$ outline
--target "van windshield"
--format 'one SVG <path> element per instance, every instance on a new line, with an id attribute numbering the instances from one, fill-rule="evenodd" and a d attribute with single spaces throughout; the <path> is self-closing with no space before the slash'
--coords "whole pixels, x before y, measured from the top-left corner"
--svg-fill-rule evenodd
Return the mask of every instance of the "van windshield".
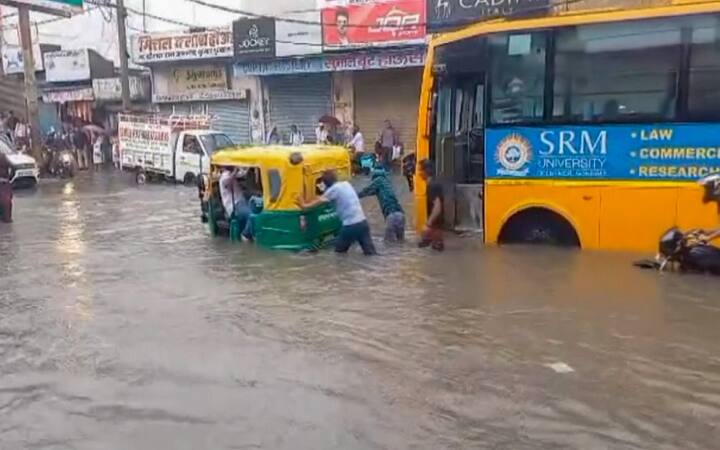
<path id="1" fill-rule="evenodd" d="M 223 134 L 210 134 L 206 135 L 200 135 L 199 137 L 202 142 L 203 146 L 208 154 L 211 155 L 215 153 L 220 150 L 232 147 L 234 146 L 234 144 L 229 137 Z"/>

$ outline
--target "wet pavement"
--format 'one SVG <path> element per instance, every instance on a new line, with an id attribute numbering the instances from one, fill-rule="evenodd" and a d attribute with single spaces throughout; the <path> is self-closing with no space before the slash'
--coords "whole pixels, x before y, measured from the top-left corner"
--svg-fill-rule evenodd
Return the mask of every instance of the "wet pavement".
<path id="1" fill-rule="evenodd" d="M 718 449 L 720 428 L 720 280 L 708 277 L 664 275 L 636 270 L 629 263 L 639 255 L 580 252 L 532 248 L 483 248 L 467 239 L 452 239 L 445 254 L 434 254 L 407 247 L 383 249 L 384 257 L 301 255 L 269 252 L 210 238 L 199 221 L 196 191 L 178 186 L 150 185 L 138 188 L 120 174 L 86 175 L 72 182 L 48 181 L 37 191 L 17 194 L 15 224 L 0 227 L 0 449 L 512 449 Z M 375 201 L 368 199 L 376 235 L 382 235 Z"/>

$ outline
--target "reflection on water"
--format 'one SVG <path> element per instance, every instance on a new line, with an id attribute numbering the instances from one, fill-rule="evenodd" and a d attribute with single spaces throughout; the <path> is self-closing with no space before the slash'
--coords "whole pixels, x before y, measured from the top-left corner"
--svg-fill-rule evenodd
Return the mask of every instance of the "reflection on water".
<path id="1" fill-rule="evenodd" d="M 0 228 L 0 447 L 70 449 L 127 448 L 367 449 L 564 448 L 714 449 L 720 441 L 720 327 L 719 280 L 705 277 L 663 275 L 635 270 L 629 264 L 636 255 L 571 252 L 530 248 L 482 248 L 471 240 L 453 239 L 446 254 L 431 254 L 408 246 L 384 248 L 382 257 L 283 254 L 210 239 L 200 223 L 194 190 L 167 185 L 136 187 L 120 176 L 85 175 L 87 179 L 46 184 L 35 194 L 18 195 L 16 223 Z M 366 202 L 378 235 L 382 229 L 375 201 Z M 560 375 L 547 367 L 561 361 L 576 370 Z"/>

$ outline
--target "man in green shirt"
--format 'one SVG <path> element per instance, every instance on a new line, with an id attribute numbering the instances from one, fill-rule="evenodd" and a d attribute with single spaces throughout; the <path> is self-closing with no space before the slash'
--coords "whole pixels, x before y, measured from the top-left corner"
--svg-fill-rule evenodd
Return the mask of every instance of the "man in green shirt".
<path id="1" fill-rule="evenodd" d="M 379 202 L 381 209 L 386 221 L 385 242 L 404 242 L 406 221 L 403 209 L 399 202 L 391 181 L 388 177 L 388 173 L 384 169 L 380 168 L 373 171 L 371 184 L 359 192 L 358 195 L 361 199 L 367 197 L 376 196 Z"/>

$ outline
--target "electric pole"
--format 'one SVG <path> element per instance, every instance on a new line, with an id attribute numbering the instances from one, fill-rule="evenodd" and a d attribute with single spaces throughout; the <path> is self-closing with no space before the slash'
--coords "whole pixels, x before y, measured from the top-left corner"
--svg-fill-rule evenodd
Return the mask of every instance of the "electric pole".
<path id="1" fill-rule="evenodd" d="M 124 0 L 116 0 L 117 8 L 117 17 L 119 54 L 121 74 L 120 78 L 121 82 L 122 96 L 122 104 L 124 112 L 128 112 L 131 108 L 130 87 L 129 78 L 128 57 L 127 40 L 126 25 L 127 13 L 124 4 Z"/>
<path id="2" fill-rule="evenodd" d="M 24 64 L 24 78 L 28 121 L 30 126 L 31 149 L 31 153 L 39 162 L 42 158 L 41 149 L 41 139 L 39 119 L 39 109 L 38 94 L 35 75 L 35 65 L 33 51 L 32 37 L 28 6 L 18 6 L 19 20 L 19 26 L 23 60 Z"/>

